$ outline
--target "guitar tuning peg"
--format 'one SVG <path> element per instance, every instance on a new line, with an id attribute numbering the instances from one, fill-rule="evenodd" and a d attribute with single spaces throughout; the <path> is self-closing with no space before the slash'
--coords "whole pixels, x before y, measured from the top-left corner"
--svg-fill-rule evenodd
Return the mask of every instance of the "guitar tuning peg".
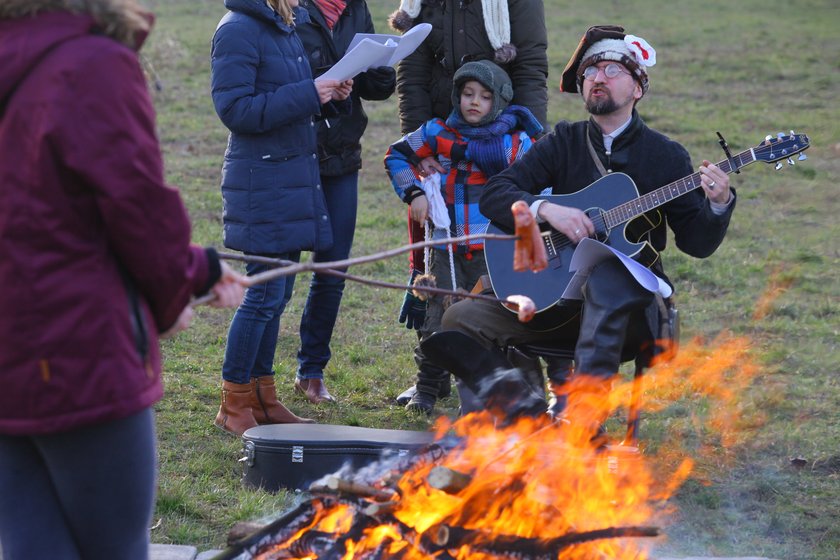
<path id="1" fill-rule="evenodd" d="M 794 130 L 790 130 L 790 136 L 795 136 L 795 134 Z"/>
<path id="2" fill-rule="evenodd" d="M 789 157 L 787 160 L 788 164 L 791 166 L 795 165 L 795 163 L 793 159 Z"/>
<path id="3" fill-rule="evenodd" d="M 771 135 L 767 135 L 765 138 L 765 141 L 769 142 L 773 140 L 773 137 Z"/>
<path id="4" fill-rule="evenodd" d="M 800 153 L 798 159 L 799 161 L 803 161 L 808 159 L 807 155 L 803 152 L 804 153 Z"/>
<path id="5" fill-rule="evenodd" d="M 779 139 L 784 138 L 784 133 L 780 132 L 776 134 Z"/>
<path id="6" fill-rule="evenodd" d="M 775 170 L 780 170 L 783 166 L 784 165 L 780 162 L 777 162 L 777 163 L 774 167 Z"/>

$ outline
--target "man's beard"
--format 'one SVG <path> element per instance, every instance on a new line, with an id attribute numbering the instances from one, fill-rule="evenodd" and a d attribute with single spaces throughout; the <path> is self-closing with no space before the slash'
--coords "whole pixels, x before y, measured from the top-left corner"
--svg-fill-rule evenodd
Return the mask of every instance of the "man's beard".
<path id="1" fill-rule="evenodd" d="M 590 95 L 586 100 L 586 108 L 589 113 L 593 115 L 603 115 L 612 114 L 633 101 L 633 99 L 629 98 L 623 103 L 617 103 L 610 93 L 605 90 L 601 90 L 605 92 L 605 95 L 599 98 L 594 98 Z"/>
<path id="2" fill-rule="evenodd" d="M 603 115 L 615 112 L 619 107 L 618 105 L 611 96 L 606 96 L 602 98 L 594 99 L 591 96 L 588 100 L 587 98 L 586 107 L 589 113 L 593 115 Z"/>

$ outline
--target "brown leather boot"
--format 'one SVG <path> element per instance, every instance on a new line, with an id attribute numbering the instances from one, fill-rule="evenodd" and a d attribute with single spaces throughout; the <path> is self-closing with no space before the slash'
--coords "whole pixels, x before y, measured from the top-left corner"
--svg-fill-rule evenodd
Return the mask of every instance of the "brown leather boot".
<path id="1" fill-rule="evenodd" d="M 223 380 L 222 387 L 222 398 L 220 408 L 215 420 L 214 424 L 223 430 L 234 435 L 240 436 L 248 429 L 258 425 L 251 408 L 252 391 L 251 384 L 239 384 Z"/>
<path id="2" fill-rule="evenodd" d="M 303 379 L 297 378 L 295 382 L 295 389 L 306 397 L 312 404 L 318 404 L 325 402 L 334 403 L 335 399 L 328 391 L 324 383 L 323 379 L 316 378 L 312 379 Z"/>
<path id="3" fill-rule="evenodd" d="M 276 389 L 273 375 L 268 375 L 251 378 L 251 401 L 250 405 L 254 416 L 258 424 L 307 423 L 315 423 L 313 419 L 298 417 L 277 400 Z"/>

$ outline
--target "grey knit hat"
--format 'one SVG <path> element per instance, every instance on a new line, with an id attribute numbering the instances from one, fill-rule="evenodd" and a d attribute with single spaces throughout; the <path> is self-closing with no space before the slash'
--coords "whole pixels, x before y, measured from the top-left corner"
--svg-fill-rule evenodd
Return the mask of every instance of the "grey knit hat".
<path id="1" fill-rule="evenodd" d="M 453 78 L 452 104 L 455 109 L 459 111 L 461 90 L 466 82 L 473 80 L 478 82 L 493 93 L 493 104 L 490 112 L 477 124 L 481 126 L 494 121 L 509 104 L 513 98 L 513 88 L 511 80 L 507 73 L 499 66 L 488 60 L 481 60 L 466 63 L 457 70 Z"/>

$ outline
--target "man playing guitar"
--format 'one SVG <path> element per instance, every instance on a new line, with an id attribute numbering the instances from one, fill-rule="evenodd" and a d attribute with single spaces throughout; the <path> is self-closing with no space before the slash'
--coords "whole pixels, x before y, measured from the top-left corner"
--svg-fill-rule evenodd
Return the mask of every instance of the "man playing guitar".
<path id="1" fill-rule="evenodd" d="M 573 123 L 562 121 L 517 162 L 488 182 L 480 202 L 481 212 L 503 228 L 512 228 L 511 205 L 521 199 L 529 204 L 538 221 L 551 227 L 559 238 L 573 246 L 589 236 L 605 241 L 608 234 L 600 217 L 585 211 L 600 204 L 597 192 L 588 193 L 594 198 L 588 206 L 565 206 L 538 196 L 547 185 L 555 196 L 577 193 L 603 176 L 623 172 L 643 195 L 693 173 L 690 158 L 683 146 L 646 126 L 634 107 L 648 89 L 648 68 L 655 64 L 655 51 L 644 39 L 627 34 L 618 26 L 595 26 L 586 32 L 562 75 L 561 91 L 581 94 L 591 119 Z M 467 300 L 452 305 L 443 317 L 442 329 L 459 331 L 476 341 L 476 352 L 525 344 L 564 345 L 574 349 L 574 373 L 591 377 L 590 390 L 605 396 L 622 360 L 622 351 L 657 338 L 661 311 L 652 292 L 640 286 L 616 257 L 597 263 L 582 289 L 582 301 L 561 300 L 563 286 L 557 286 L 557 303 L 551 307 L 569 312 L 557 315 L 553 322 L 519 323 L 514 314 L 494 302 Z M 723 240 L 736 202 L 726 171 L 704 160 L 689 192 L 683 192 L 657 209 L 641 215 L 649 222 L 641 239 L 658 252 L 666 247 L 666 225 L 672 229 L 678 249 L 696 258 L 711 256 Z M 552 393 L 560 394 L 572 368 L 548 368 Z M 667 282 L 660 258 L 645 264 Z M 552 404 L 549 413 L 560 414 L 562 399 Z M 451 364 L 440 364 L 457 374 Z M 467 350 L 459 345 L 461 356 Z M 491 280 L 496 288 L 491 266 Z"/>

